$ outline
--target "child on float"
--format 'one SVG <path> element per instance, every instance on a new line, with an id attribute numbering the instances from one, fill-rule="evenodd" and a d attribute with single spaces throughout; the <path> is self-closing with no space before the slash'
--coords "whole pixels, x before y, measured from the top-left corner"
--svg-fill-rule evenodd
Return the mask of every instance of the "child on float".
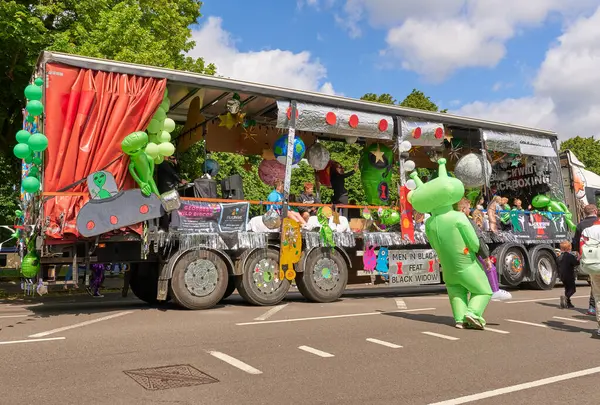
<path id="1" fill-rule="evenodd" d="M 275 184 L 275 188 L 268 196 L 267 201 L 273 203 L 278 203 L 283 201 L 284 197 L 283 192 L 284 188 L 284 184 L 282 180 L 277 180 Z M 302 216 L 297 212 L 288 209 L 287 217 L 298 222 L 301 226 L 305 226 L 306 222 Z M 267 206 L 267 210 L 273 209 L 279 212 L 283 206 L 280 204 L 271 204 Z"/>
<path id="2" fill-rule="evenodd" d="M 572 247 L 571 243 L 567 241 L 560 242 L 561 253 L 558 259 L 559 267 L 559 275 L 564 287 L 564 295 L 560 297 L 560 307 L 572 309 L 574 306 L 571 302 L 571 297 L 576 293 L 576 281 L 575 268 L 579 265 L 579 260 L 571 253 Z"/>

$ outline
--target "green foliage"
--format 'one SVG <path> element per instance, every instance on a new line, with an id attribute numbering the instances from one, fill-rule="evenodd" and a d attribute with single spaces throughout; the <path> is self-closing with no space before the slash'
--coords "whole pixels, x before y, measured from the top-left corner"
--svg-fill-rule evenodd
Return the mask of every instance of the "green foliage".
<path id="1" fill-rule="evenodd" d="M 197 0 L 2 0 L 0 6 L 0 64 L 4 68 L 0 78 L 0 151 L 11 151 L 15 143 L 14 135 L 21 127 L 21 110 L 25 104 L 23 91 L 30 79 L 40 52 L 45 49 L 128 62 L 152 65 L 209 74 L 214 74 L 216 69 L 212 64 L 205 65 L 204 60 L 191 58 L 184 54 L 195 46 L 191 38 L 191 26 L 201 17 L 200 10 L 202 2 Z M 4 214 L 14 197 L 12 190 L 19 182 L 16 160 L 8 153 L 0 161 L 0 175 L 6 174 L 0 187 L 0 224 L 13 222 Z"/>
<path id="2" fill-rule="evenodd" d="M 590 137 L 586 138 L 578 136 L 561 143 L 561 151 L 569 150 L 572 151 L 575 155 L 586 167 L 586 169 L 600 175 L 600 141 Z"/>
<path id="3" fill-rule="evenodd" d="M 439 108 L 432 100 L 421 91 L 414 89 L 412 91 L 402 102 L 398 103 L 391 94 L 385 93 L 379 95 L 372 93 L 367 93 L 360 98 L 363 100 L 386 104 L 390 104 L 397 105 L 402 107 L 418 109 L 437 112 L 447 112 L 447 109 L 441 110 Z"/>
<path id="4" fill-rule="evenodd" d="M 379 95 L 372 93 L 367 93 L 361 97 L 361 100 L 376 102 L 384 104 L 396 104 L 397 102 L 390 94 L 386 93 Z"/>

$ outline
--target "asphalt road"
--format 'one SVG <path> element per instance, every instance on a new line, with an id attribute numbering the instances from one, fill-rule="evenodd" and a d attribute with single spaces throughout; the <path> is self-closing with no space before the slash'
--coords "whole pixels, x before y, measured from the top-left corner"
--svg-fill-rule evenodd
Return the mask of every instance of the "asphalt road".
<path id="1" fill-rule="evenodd" d="M 600 395 L 600 341 L 589 338 L 596 321 L 585 314 L 590 287 L 580 285 L 574 301 L 578 310 L 561 310 L 558 305 L 559 288 L 552 291 L 514 291 L 512 303 L 491 303 L 486 313 L 490 331 L 455 330 L 447 298 L 441 289 L 354 291 L 332 304 L 310 304 L 293 293 L 283 305 L 271 308 L 246 306 L 235 295 L 218 308 L 198 312 L 178 310 L 172 307 L 150 308 L 135 300 L 110 298 L 90 302 L 83 298 L 63 304 L 59 301 L 31 306 L 0 304 L 0 360 L 1 404 L 212 404 L 461 404 L 598 404 Z"/>

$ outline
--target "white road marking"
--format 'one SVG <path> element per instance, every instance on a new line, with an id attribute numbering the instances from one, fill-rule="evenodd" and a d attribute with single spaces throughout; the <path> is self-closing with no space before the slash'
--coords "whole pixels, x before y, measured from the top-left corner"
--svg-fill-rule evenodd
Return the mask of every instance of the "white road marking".
<path id="1" fill-rule="evenodd" d="M 595 374 L 600 373 L 600 367 L 596 367 L 589 369 L 583 370 L 556 376 L 502 388 L 462 397 L 430 404 L 428 405 L 457 405 L 481 400 L 506 394 L 552 384 L 563 381 Z"/>
<path id="2" fill-rule="evenodd" d="M 5 316 L 0 316 L 0 319 L 11 318 L 27 317 L 30 315 L 9 315 Z"/>
<path id="3" fill-rule="evenodd" d="M 540 327 L 542 328 L 546 328 L 549 326 L 542 324 L 529 322 L 521 321 L 518 320 L 506 319 L 506 321 L 516 323 L 532 326 Z"/>
<path id="4" fill-rule="evenodd" d="M 279 305 L 272 308 L 262 315 L 256 318 L 254 318 L 254 320 L 259 321 L 263 321 L 269 318 L 286 307 L 289 304 L 281 304 L 283 305 Z"/>
<path id="5" fill-rule="evenodd" d="M 27 337 L 33 338 L 37 338 L 46 336 L 60 332 L 72 329 L 90 325 L 96 323 L 108 320 L 126 315 L 133 313 L 133 311 L 124 311 L 126 312 L 121 312 L 95 319 L 75 324 L 68 326 L 55 329 L 43 332 L 37 333 Z"/>
<path id="6" fill-rule="evenodd" d="M 396 298 L 395 300 L 397 308 L 401 310 L 406 310 L 407 308 L 407 306 L 404 300 L 399 298 Z"/>
<path id="7" fill-rule="evenodd" d="M 440 338 L 453 341 L 459 340 L 459 338 L 454 337 L 436 333 L 432 332 L 422 332 L 422 334 Z"/>
<path id="8" fill-rule="evenodd" d="M 388 342 L 372 338 L 367 338 L 366 341 L 377 344 L 395 349 L 399 348 L 403 348 L 402 347 L 401 345 L 398 345 Z"/>
<path id="9" fill-rule="evenodd" d="M 236 323 L 237 326 L 256 325 L 260 324 L 262 325 L 267 324 L 282 323 L 295 322 L 316 320 L 329 319 L 343 318 L 365 316 L 380 315 L 384 314 L 427 311 L 431 311 L 437 308 L 420 308 L 418 309 L 413 309 L 392 311 L 376 312 L 359 313 L 339 315 L 326 316 L 316 317 L 300 318 L 296 318 L 280 320 L 262 321 L 254 322 Z"/>
<path id="10" fill-rule="evenodd" d="M 581 320 L 572 318 L 563 317 L 553 316 L 554 319 L 556 319 L 573 322 L 578 323 L 587 323 L 589 322 L 585 320 Z"/>
<path id="11" fill-rule="evenodd" d="M 486 326 L 484 329 L 486 331 L 488 331 L 501 334 L 510 334 L 510 332 L 502 330 L 490 328 Z"/>
<path id="12" fill-rule="evenodd" d="M 557 301 L 561 299 L 558 297 L 556 298 L 550 298 L 530 299 L 526 300 L 510 301 L 504 301 L 505 304 L 509 304 L 526 303 L 534 302 L 553 301 Z M 571 297 L 571 299 L 584 298 L 589 298 L 589 294 L 588 296 L 575 296 Z"/>
<path id="13" fill-rule="evenodd" d="M 334 355 L 317 349 L 307 346 L 299 346 L 298 349 L 314 354 L 321 357 L 326 358 L 334 357 Z"/>
<path id="14" fill-rule="evenodd" d="M 247 373 L 255 375 L 261 374 L 263 372 L 239 360 L 224 353 L 216 351 L 208 351 L 208 353 L 214 357 L 219 359 Z"/>
<path id="15" fill-rule="evenodd" d="M 63 340 L 67 339 L 64 337 L 56 337 L 52 338 L 34 339 L 23 340 L 11 341 L 1 341 L 0 344 L 1 345 L 17 344 L 24 343 L 32 343 L 48 341 Z"/>

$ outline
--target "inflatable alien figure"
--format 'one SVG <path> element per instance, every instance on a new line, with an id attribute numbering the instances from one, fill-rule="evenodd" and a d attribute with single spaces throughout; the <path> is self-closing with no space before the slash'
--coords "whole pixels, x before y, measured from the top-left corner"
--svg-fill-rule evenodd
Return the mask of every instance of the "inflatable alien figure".
<path id="1" fill-rule="evenodd" d="M 564 217 L 568 226 L 571 231 L 576 231 L 576 225 L 572 219 L 572 213 L 569 211 L 567 206 L 562 202 L 554 200 L 547 196 L 542 194 L 539 194 L 534 197 L 532 201 L 532 206 L 538 209 L 545 209 L 550 212 L 560 213 L 564 213 Z"/>
<path id="2" fill-rule="evenodd" d="M 475 231 L 464 214 L 453 209 L 453 205 L 460 201 L 465 192 L 463 183 L 458 179 L 448 176 L 446 169 L 446 159 L 438 159 L 439 169 L 438 177 L 424 184 L 414 172 L 410 177 L 417 183 L 417 188 L 408 194 L 408 200 L 418 212 L 431 214 L 425 225 L 425 231 L 431 245 L 436 252 L 443 270 L 444 279 L 457 327 L 464 326 L 477 329 L 483 329 L 485 325 L 483 313 L 491 298 L 492 291 L 485 273 L 476 255 L 479 249 L 479 241 Z"/>

